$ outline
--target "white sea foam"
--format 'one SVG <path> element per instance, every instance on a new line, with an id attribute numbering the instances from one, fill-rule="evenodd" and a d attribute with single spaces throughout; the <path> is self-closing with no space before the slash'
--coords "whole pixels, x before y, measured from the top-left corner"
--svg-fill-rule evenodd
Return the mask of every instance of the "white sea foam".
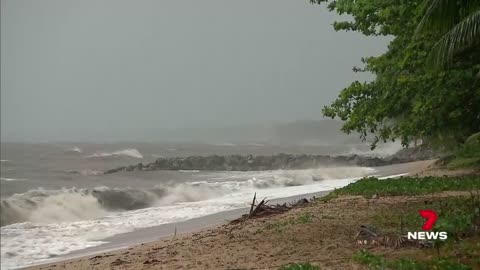
<path id="1" fill-rule="evenodd" d="M 82 169 L 84 170 L 73 170 L 63 171 L 69 174 L 75 175 L 90 176 L 100 175 L 104 174 L 103 171 L 87 169 Z"/>
<path id="2" fill-rule="evenodd" d="M 263 147 L 264 145 L 263 144 L 255 143 L 248 143 L 247 146 L 258 147 Z"/>
<path id="3" fill-rule="evenodd" d="M 1 181 L 8 181 L 6 182 L 15 181 L 25 181 L 29 179 L 19 178 L 2 178 L 4 177 L 0 178 Z"/>
<path id="4" fill-rule="evenodd" d="M 382 157 L 386 157 L 390 156 L 394 154 L 403 148 L 403 147 L 400 142 L 394 142 L 396 143 L 389 142 L 391 143 L 379 144 L 374 150 L 370 150 L 370 146 L 364 145 L 365 147 L 364 149 L 360 149 L 356 147 L 352 148 L 348 151 L 347 151 L 341 154 L 345 155 L 358 155 L 363 156 Z"/>
<path id="5" fill-rule="evenodd" d="M 66 150 L 66 152 L 78 153 L 82 153 L 83 151 L 78 147 L 76 146 L 72 148 Z"/>
<path id="6" fill-rule="evenodd" d="M 367 168 L 345 167 L 307 170 L 252 172 L 214 172 L 203 175 L 209 180 L 155 187 L 151 190 L 140 190 L 103 187 L 94 189 L 97 191 L 72 189 L 57 191 L 37 190 L 39 200 L 35 203 L 35 211 L 31 211 L 27 222 L 11 224 L 1 227 L 1 256 L 2 270 L 26 266 L 77 250 L 102 244 L 104 238 L 142 228 L 168 223 L 172 223 L 224 211 L 246 207 L 254 192 L 260 197 L 272 199 L 329 190 L 347 185 L 362 176 L 373 173 L 373 169 Z M 105 205 L 123 203 L 127 199 L 136 202 L 148 202 L 150 207 L 128 211 L 106 210 Z M 9 201 L 9 208 L 14 203 Z M 33 197 L 33 192 L 28 198 Z"/>
<path id="7" fill-rule="evenodd" d="M 208 145 L 217 146 L 223 146 L 232 147 L 237 145 L 229 142 L 223 142 L 221 143 L 212 143 Z"/>
<path id="8" fill-rule="evenodd" d="M 113 152 L 109 153 L 106 152 L 102 153 L 97 153 L 86 157 L 91 158 L 99 158 L 116 157 L 120 156 L 131 157 L 141 159 L 143 159 L 143 155 L 136 149 L 132 148 L 130 149 L 126 149 Z"/>

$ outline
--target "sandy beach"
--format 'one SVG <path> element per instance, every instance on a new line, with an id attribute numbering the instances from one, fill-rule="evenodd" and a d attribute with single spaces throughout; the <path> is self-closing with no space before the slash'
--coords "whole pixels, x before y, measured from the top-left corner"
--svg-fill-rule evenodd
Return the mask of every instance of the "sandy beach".
<path id="1" fill-rule="evenodd" d="M 350 261 L 352 250 L 358 249 L 351 235 L 359 224 L 368 223 L 368 214 L 372 206 L 369 201 L 363 198 L 339 198 L 328 204 L 311 203 L 304 207 L 294 209 L 286 213 L 234 224 L 229 222 L 247 212 L 247 208 L 219 213 L 174 224 L 167 224 L 120 235 L 107 239 L 108 243 L 96 247 L 75 252 L 59 258 L 51 263 L 34 266 L 26 269 L 274 269 L 281 265 L 303 261 L 316 262 L 324 269 L 354 269 Z M 428 168 L 434 161 L 421 161 L 377 168 L 376 176 L 397 175 L 407 173 L 411 175 L 429 175 L 442 173 Z M 382 198 L 375 201 L 375 207 L 387 209 L 397 202 L 410 199 L 405 197 L 392 198 Z M 302 224 L 295 221 L 299 216 L 312 216 L 312 223 Z M 292 201 L 301 197 L 321 196 L 325 194 L 312 194 L 283 199 L 283 201 Z"/>

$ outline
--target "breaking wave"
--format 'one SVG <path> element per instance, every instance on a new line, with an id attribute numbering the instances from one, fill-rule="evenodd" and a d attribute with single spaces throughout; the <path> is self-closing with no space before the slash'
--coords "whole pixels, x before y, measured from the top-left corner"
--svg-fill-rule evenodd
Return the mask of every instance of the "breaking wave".
<path id="1" fill-rule="evenodd" d="M 143 155 L 136 149 L 132 148 L 130 149 L 126 149 L 109 153 L 97 153 L 86 157 L 89 158 L 101 158 L 116 157 L 120 157 L 122 156 L 127 157 L 131 157 L 141 159 L 143 159 Z"/>
<path id="2" fill-rule="evenodd" d="M 56 190 L 42 190 L 44 189 L 31 190 L 25 193 L 15 194 L 5 199 L 1 199 L 1 205 L 0 222 L 1 226 L 28 221 L 36 223 L 52 223 L 99 218 L 107 214 L 111 211 L 120 210 L 129 210 L 147 207 L 154 200 L 155 195 L 147 191 L 101 187 L 91 189 L 76 189 L 76 188 Z"/>
<path id="3" fill-rule="evenodd" d="M 354 147 L 350 149 L 350 150 L 343 153 L 341 154 L 349 156 L 352 155 L 356 155 L 368 157 L 376 157 L 383 158 L 388 157 L 393 155 L 402 149 L 403 147 L 400 142 L 390 142 L 388 143 L 380 144 L 373 150 L 371 150 L 369 145 L 361 145 L 364 147 Z"/>
<path id="4" fill-rule="evenodd" d="M 8 181 L 6 182 L 15 181 L 25 181 L 29 179 L 21 178 L 2 178 L 4 177 L 0 178 L 1 181 Z"/>
<path id="5" fill-rule="evenodd" d="M 6 199 L 1 200 L 0 226 L 29 221 L 36 223 L 53 223 L 93 219 L 101 217 L 113 212 L 127 211 L 180 202 L 186 202 L 199 201 L 220 196 L 233 191 L 229 185 L 201 182 L 196 183 L 168 184 L 163 186 L 159 185 L 149 189 L 99 187 L 91 189 L 81 189 L 73 188 L 57 190 L 48 190 L 38 189 L 19 194 L 15 194 Z"/>
<path id="6" fill-rule="evenodd" d="M 75 175 L 90 176 L 103 175 L 103 171 L 87 169 L 83 169 L 85 170 L 72 170 L 62 171 L 68 174 Z"/>
<path id="7" fill-rule="evenodd" d="M 285 170 L 264 172 L 214 173 L 207 175 L 209 180 L 193 182 L 177 183 L 169 183 L 155 186 L 151 188 L 139 189 L 127 187 L 117 188 L 103 186 L 90 189 L 65 188 L 58 190 L 50 190 L 38 189 L 19 194 L 15 194 L 1 201 L 0 223 L 2 226 L 20 222 L 47 223 L 53 223 L 94 219 L 105 216 L 111 213 L 179 203 L 204 201 L 235 193 L 263 189 L 308 185 L 319 181 L 363 176 L 373 172 L 370 168 L 353 167 L 337 168 L 339 167 L 305 170 Z"/>
<path id="8" fill-rule="evenodd" d="M 101 187 L 86 189 L 67 188 L 56 190 L 47 190 L 39 189 L 11 196 L 1 202 L 0 212 L 2 225 L 11 224 L 1 227 L 1 268 L 10 269 L 30 266 L 73 251 L 100 245 L 105 242 L 105 238 L 140 229 L 168 223 L 173 223 L 230 210 L 248 207 L 254 192 L 258 198 L 267 197 L 273 199 L 319 192 L 342 187 L 364 175 L 373 173 L 374 169 L 350 167 L 310 170 L 246 172 L 200 172 L 193 174 L 203 181 L 165 184 L 146 189 Z"/>
<path id="9" fill-rule="evenodd" d="M 229 142 L 222 142 L 220 143 L 210 143 L 209 145 L 215 146 L 219 146 L 232 147 L 236 146 L 237 145 Z"/>
<path id="10" fill-rule="evenodd" d="M 81 153 L 83 152 L 80 148 L 75 146 L 76 147 L 71 148 L 66 150 L 65 152 L 70 153 Z"/>
<path id="11" fill-rule="evenodd" d="M 265 144 L 255 143 L 248 143 L 247 146 L 258 147 L 263 147 L 264 145 Z"/>

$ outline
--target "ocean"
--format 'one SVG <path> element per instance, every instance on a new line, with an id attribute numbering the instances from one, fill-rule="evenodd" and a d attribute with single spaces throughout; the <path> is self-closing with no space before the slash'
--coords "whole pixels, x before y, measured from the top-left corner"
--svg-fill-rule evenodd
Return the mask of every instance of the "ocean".
<path id="1" fill-rule="evenodd" d="M 159 143 L 117 143 L 113 144 L 65 143 L 39 143 L 35 144 L 1 143 L 0 181 L 1 211 L 1 269 L 12 269 L 41 263 L 75 251 L 104 244 L 105 239 L 116 235 L 163 224 L 173 223 L 248 206 L 254 193 L 259 197 L 273 199 L 329 190 L 343 186 L 363 176 L 375 174 L 375 168 L 355 167 L 325 167 L 302 170 L 287 170 L 240 172 L 180 171 L 123 172 L 107 175 L 101 174 L 105 170 L 132 164 L 151 162 L 160 157 L 181 157 L 193 155 L 225 155 L 236 154 L 269 155 L 281 153 L 298 154 L 321 154 L 326 155 L 355 154 L 383 155 L 393 153 L 398 147 L 386 147 L 370 153 L 367 144 L 343 145 L 270 145 L 255 143 L 236 144 L 228 143 L 193 143 L 189 144 Z"/>

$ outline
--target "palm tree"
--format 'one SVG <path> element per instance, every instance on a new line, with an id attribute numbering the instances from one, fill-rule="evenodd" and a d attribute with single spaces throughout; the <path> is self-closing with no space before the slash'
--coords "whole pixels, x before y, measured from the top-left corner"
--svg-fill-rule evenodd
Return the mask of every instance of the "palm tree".
<path id="1" fill-rule="evenodd" d="M 430 60 L 434 67 L 441 67 L 447 65 L 452 62 L 458 53 L 468 50 L 480 50 L 480 0 L 425 0 L 425 11 L 421 20 L 417 28 L 416 35 L 426 30 L 430 32 L 434 31 L 443 34 L 441 38 L 436 43 L 430 53 Z M 480 76 L 480 71 L 477 75 Z"/>

